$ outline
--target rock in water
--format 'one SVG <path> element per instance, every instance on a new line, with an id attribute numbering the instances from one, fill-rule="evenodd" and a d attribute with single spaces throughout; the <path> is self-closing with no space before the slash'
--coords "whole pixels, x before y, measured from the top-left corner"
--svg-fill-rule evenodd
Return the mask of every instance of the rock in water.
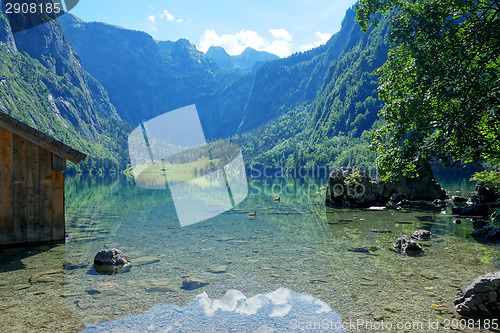
<path id="1" fill-rule="evenodd" d="M 123 272 L 127 267 L 131 265 L 130 258 L 120 250 L 116 248 L 109 248 L 111 249 L 102 250 L 97 253 L 94 259 L 94 267 L 96 271 L 100 274 L 107 275 L 111 275 Z"/>
<path id="2" fill-rule="evenodd" d="M 407 199 L 414 200 L 425 200 L 432 201 L 436 199 L 444 200 L 448 197 L 445 190 L 440 185 L 435 178 L 433 174 L 429 163 L 420 160 L 417 164 L 418 177 L 414 178 L 404 177 L 395 183 L 395 187 L 394 192 L 404 195 Z"/>
<path id="3" fill-rule="evenodd" d="M 430 239 L 432 234 L 430 231 L 426 230 L 418 230 L 414 232 L 411 237 L 414 239 L 425 241 Z"/>
<path id="4" fill-rule="evenodd" d="M 205 286 L 209 283 L 201 279 L 199 279 L 195 277 L 188 277 L 183 280 L 181 289 L 188 290 L 194 290 Z"/>
<path id="5" fill-rule="evenodd" d="M 495 243 L 500 242 L 500 227 L 486 226 L 485 227 L 478 229 L 475 230 L 471 235 L 474 239 L 480 242 L 493 243 Z"/>
<path id="6" fill-rule="evenodd" d="M 394 186 L 393 184 L 384 182 L 379 180 L 374 180 L 365 172 L 355 168 L 338 167 L 334 167 L 331 172 L 326 192 L 326 196 L 325 203 L 330 206 L 352 208 L 367 207 L 386 204 L 392 194 Z"/>
<path id="7" fill-rule="evenodd" d="M 392 245 L 391 243 L 391 247 L 399 253 L 404 253 L 410 256 L 415 256 L 419 254 L 423 251 L 421 246 L 415 241 L 406 236 L 405 236 L 398 238 Z"/>
<path id="8" fill-rule="evenodd" d="M 446 203 L 442 200 L 440 199 L 436 199 L 431 203 L 435 204 L 433 205 L 440 208 L 446 206 Z"/>
<path id="9" fill-rule="evenodd" d="M 457 294 L 453 300 L 457 313 L 465 317 L 481 319 L 500 319 L 500 272 L 493 272 L 476 278 L 464 289 Z"/>
<path id="10" fill-rule="evenodd" d="M 407 206 L 409 202 L 403 200 L 433 200 L 438 199 L 443 200 L 447 198 L 446 192 L 441 187 L 434 177 L 428 163 L 421 163 L 419 170 L 419 176 L 416 178 L 409 178 L 405 177 L 396 182 L 387 182 L 380 180 L 373 179 L 365 172 L 357 168 L 341 167 L 334 167 L 331 172 L 326 191 L 325 203 L 330 206 L 336 207 L 353 208 L 363 208 L 373 206 L 387 205 L 386 204 L 394 193 L 394 195 L 391 200 L 395 203 L 402 203 L 403 208 Z"/>

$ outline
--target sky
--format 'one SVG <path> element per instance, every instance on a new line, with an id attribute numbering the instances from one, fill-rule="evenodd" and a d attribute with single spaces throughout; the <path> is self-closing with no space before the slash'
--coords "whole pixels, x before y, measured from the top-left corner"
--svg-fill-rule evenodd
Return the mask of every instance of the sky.
<path id="1" fill-rule="evenodd" d="M 347 9 L 354 5 L 356 0 L 215 0 L 208 1 L 188 0 L 81 0 L 70 12 L 86 22 L 98 21 L 136 30 L 145 31 L 157 40 L 168 40 L 175 41 L 181 38 L 186 38 L 200 50 L 205 53 L 211 45 L 223 46 L 230 55 L 240 54 L 247 46 L 262 51 L 267 51 L 284 58 L 293 53 L 307 50 L 325 43 L 333 34 L 339 30 Z"/>

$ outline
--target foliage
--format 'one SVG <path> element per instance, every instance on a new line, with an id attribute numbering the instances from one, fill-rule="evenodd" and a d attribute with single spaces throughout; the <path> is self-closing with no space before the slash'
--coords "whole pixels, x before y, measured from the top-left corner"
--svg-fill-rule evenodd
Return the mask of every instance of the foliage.
<path id="1" fill-rule="evenodd" d="M 345 179 L 344 182 L 347 187 L 351 187 L 352 188 L 359 184 L 361 184 L 362 180 L 362 178 L 360 170 L 358 167 L 354 167 L 352 171 L 348 175 Z"/>
<path id="2" fill-rule="evenodd" d="M 385 178 L 397 177 L 403 174 L 411 174 L 418 159 L 442 161 L 445 165 L 454 165 L 462 161 L 469 163 L 479 163 L 484 160 L 495 164 L 500 162 L 500 17 L 498 1 L 446 0 L 360 0 L 356 6 L 357 19 L 365 30 L 372 24 L 378 25 L 376 13 L 386 13 L 396 10 L 392 20 L 391 49 L 386 62 L 376 73 L 380 75 L 379 96 L 386 104 L 378 114 L 388 122 L 372 134 L 372 145 L 381 155 L 377 163 Z"/>
<path id="3" fill-rule="evenodd" d="M 491 171 L 486 170 L 481 172 L 476 173 L 472 176 L 470 180 L 473 181 L 480 181 L 485 184 L 484 185 L 497 191 L 500 191 L 500 171 L 496 170 L 489 170 Z"/>

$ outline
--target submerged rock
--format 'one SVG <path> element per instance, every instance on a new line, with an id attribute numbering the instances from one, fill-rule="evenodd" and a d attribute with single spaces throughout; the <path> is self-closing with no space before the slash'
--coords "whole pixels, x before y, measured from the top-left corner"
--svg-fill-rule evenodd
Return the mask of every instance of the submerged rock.
<path id="1" fill-rule="evenodd" d="M 165 278 L 158 278 L 154 279 L 150 279 L 138 281 L 137 284 L 138 286 L 143 288 L 148 292 L 175 292 L 175 288 L 170 284 L 170 281 Z"/>
<path id="2" fill-rule="evenodd" d="M 160 261 L 160 259 L 156 257 L 152 256 L 146 256 L 134 259 L 133 260 L 134 266 L 141 266 L 150 264 L 155 263 Z"/>
<path id="3" fill-rule="evenodd" d="M 432 234 L 430 231 L 426 230 L 418 230 L 414 232 L 411 237 L 414 239 L 426 241 L 430 239 Z"/>
<path id="4" fill-rule="evenodd" d="M 486 226 L 488 226 L 489 222 L 488 220 L 479 218 L 468 218 L 466 219 L 472 222 L 474 230 L 475 229 L 480 229 Z"/>
<path id="5" fill-rule="evenodd" d="M 194 277 L 188 276 L 190 277 L 185 278 L 182 283 L 181 289 L 188 290 L 190 291 L 193 290 L 203 287 L 209 284 L 209 283 L 204 280 Z"/>
<path id="6" fill-rule="evenodd" d="M 227 271 L 227 266 L 225 265 L 212 265 L 206 269 L 206 271 L 211 273 L 216 274 L 226 273 Z"/>
<path id="7" fill-rule="evenodd" d="M 462 197 L 458 196 L 454 196 L 452 197 L 452 201 L 455 205 L 456 204 L 466 203 L 468 201 L 467 198 Z"/>
<path id="8" fill-rule="evenodd" d="M 476 241 L 490 243 L 495 243 L 500 242 L 500 227 L 486 226 L 485 227 L 475 230 L 471 235 Z"/>
<path id="9" fill-rule="evenodd" d="M 122 272 L 131 265 L 130 258 L 120 250 L 116 248 L 112 248 L 110 249 L 102 250 L 97 253 L 94 259 L 94 267 L 96 271 L 100 274 L 106 275 L 110 275 L 117 274 Z"/>
<path id="10" fill-rule="evenodd" d="M 415 256 L 423 252 L 422 247 L 415 241 L 406 236 L 404 236 L 397 239 L 396 242 L 392 243 L 391 246 L 393 249 L 399 253 L 403 253 L 408 255 L 411 256 Z"/>
<path id="11" fill-rule="evenodd" d="M 500 272 L 493 272 L 476 278 L 465 288 L 457 294 L 453 300 L 457 313 L 465 317 L 481 319 L 500 319 Z"/>
<path id="12" fill-rule="evenodd" d="M 452 207 L 452 213 L 456 215 L 469 216 L 483 216 L 487 215 L 489 208 L 489 206 L 485 204 L 460 204 L 460 205 Z"/>

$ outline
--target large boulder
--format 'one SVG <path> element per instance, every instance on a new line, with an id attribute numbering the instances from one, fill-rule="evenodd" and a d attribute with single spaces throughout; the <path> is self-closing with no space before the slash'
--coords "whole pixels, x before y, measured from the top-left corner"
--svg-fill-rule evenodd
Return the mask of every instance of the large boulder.
<path id="1" fill-rule="evenodd" d="M 481 204 L 482 203 L 489 204 L 493 204 L 500 199 L 499 194 L 495 189 L 486 186 L 482 181 L 478 181 L 476 184 L 475 189 L 477 193 L 472 199 L 473 202 Z"/>
<path id="2" fill-rule="evenodd" d="M 457 294 L 453 300 L 457 313 L 463 316 L 476 319 L 500 319 L 500 272 L 493 272 L 476 278 L 464 289 Z"/>
<path id="3" fill-rule="evenodd" d="M 94 268 L 99 274 L 108 275 L 116 274 L 122 272 L 126 269 L 131 265 L 131 261 L 129 257 L 120 250 L 116 248 L 109 248 L 111 249 L 102 250 L 98 252 L 94 258 Z"/>
<path id="4" fill-rule="evenodd" d="M 436 199 L 442 200 L 447 198 L 446 192 L 441 187 L 432 174 L 431 167 L 427 165 L 422 167 L 419 173 L 419 177 L 413 179 L 405 177 L 395 183 L 372 179 L 367 173 L 356 168 L 344 167 L 334 167 L 331 172 L 327 188 L 325 203 L 330 206 L 336 207 L 353 208 L 360 208 L 381 205 L 385 205 L 394 193 L 397 197 L 413 200 L 427 200 L 432 201 Z"/>
<path id="5" fill-rule="evenodd" d="M 436 199 L 440 199 L 443 200 L 448 198 L 445 190 L 440 185 L 435 178 L 433 174 L 429 163 L 422 163 L 424 162 L 420 163 L 419 162 L 418 177 L 413 178 L 403 177 L 395 183 L 395 192 L 404 195 L 411 200 L 423 200 L 432 201 Z"/>
<path id="6" fill-rule="evenodd" d="M 479 242 L 490 243 L 495 243 L 500 242 L 500 227 L 486 226 L 485 227 L 478 229 L 471 233 L 471 235 L 475 240 Z"/>
<path id="7" fill-rule="evenodd" d="M 430 231 L 426 230 L 418 230 L 414 232 L 411 237 L 414 239 L 419 240 L 426 241 L 430 239 L 432 235 L 432 234 Z"/>
<path id="8" fill-rule="evenodd" d="M 422 253 L 423 251 L 422 247 L 414 240 L 406 236 L 405 236 L 398 238 L 395 242 L 391 244 L 392 249 L 393 249 L 399 253 L 404 254 L 411 256 L 416 256 Z"/>
<path id="9" fill-rule="evenodd" d="M 356 168 L 340 167 L 334 167 L 330 174 L 329 182 L 327 187 L 325 203 L 330 206 L 350 208 L 367 207 L 378 205 L 385 205 L 393 193 L 394 185 L 380 180 L 374 180 L 365 172 Z"/>

